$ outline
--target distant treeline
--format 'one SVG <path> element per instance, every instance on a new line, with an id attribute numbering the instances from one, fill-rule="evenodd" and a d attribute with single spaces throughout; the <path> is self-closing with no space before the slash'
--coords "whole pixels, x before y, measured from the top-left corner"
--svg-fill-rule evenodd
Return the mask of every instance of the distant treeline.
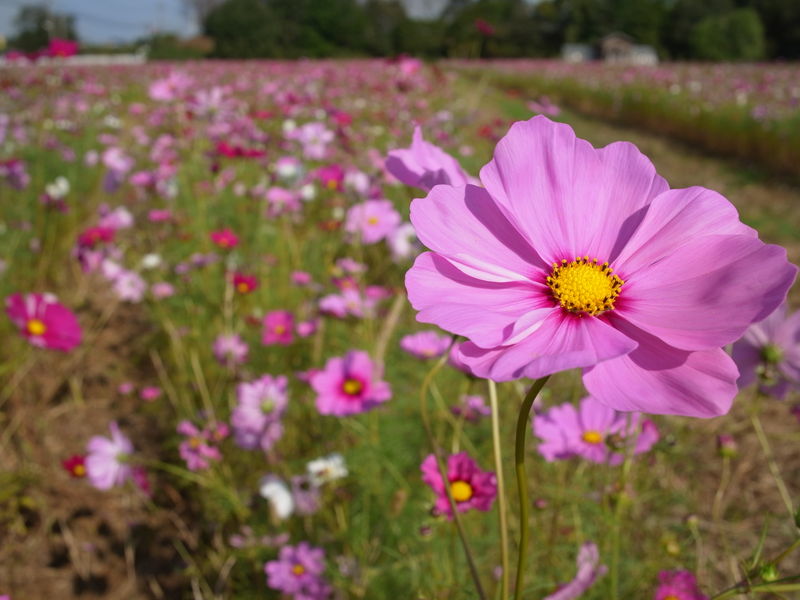
<path id="1" fill-rule="evenodd" d="M 438 19 L 425 21 L 409 18 L 402 0 L 226 0 L 211 10 L 203 21 L 204 34 L 215 42 L 212 55 L 219 58 L 377 56 L 408 54 L 429 57 L 524 57 L 557 55 L 564 43 L 597 44 L 602 37 L 613 32 L 627 33 L 636 43 L 652 45 L 663 59 L 731 60 L 785 59 L 800 58 L 800 0 L 541 0 L 537 2 L 522 0 L 450 0 Z"/>

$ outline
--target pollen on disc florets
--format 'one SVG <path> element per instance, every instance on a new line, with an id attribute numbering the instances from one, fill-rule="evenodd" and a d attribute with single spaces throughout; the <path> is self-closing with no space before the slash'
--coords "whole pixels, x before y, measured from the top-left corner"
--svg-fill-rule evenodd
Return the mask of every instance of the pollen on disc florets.
<path id="1" fill-rule="evenodd" d="M 607 262 L 601 263 L 595 258 L 590 260 L 588 256 L 577 257 L 572 261 L 563 260 L 559 263 L 553 263 L 553 269 L 546 281 L 552 292 L 554 299 L 565 309 L 579 315 L 596 315 L 613 309 L 615 301 L 619 294 L 624 281 L 615 274 Z"/>

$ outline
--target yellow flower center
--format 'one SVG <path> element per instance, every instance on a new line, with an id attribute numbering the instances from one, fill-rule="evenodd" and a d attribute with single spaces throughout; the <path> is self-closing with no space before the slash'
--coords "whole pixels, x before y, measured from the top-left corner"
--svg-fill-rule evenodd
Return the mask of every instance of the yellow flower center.
<path id="1" fill-rule="evenodd" d="M 240 282 L 237 286 L 237 290 L 241 293 L 247 293 L 250 289 L 248 284 L 244 282 Z"/>
<path id="2" fill-rule="evenodd" d="M 377 217 L 373 216 L 367 219 L 368 224 L 373 226 L 378 224 L 379 223 L 379 219 Z"/>
<path id="3" fill-rule="evenodd" d="M 36 336 L 40 336 L 44 334 L 47 329 L 45 325 L 41 320 L 37 319 L 30 319 L 27 323 L 27 330 L 29 334 Z"/>
<path id="4" fill-rule="evenodd" d="M 596 258 L 591 260 L 586 256 L 577 258 L 569 263 L 565 258 L 560 263 L 553 263 L 553 271 L 546 281 L 552 292 L 554 298 L 564 309 L 582 316 L 584 314 L 595 315 L 614 309 L 614 303 L 624 282 L 618 276 L 614 274 L 608 263 L 599 264 Z"/>
<path id="5" fill-rule="evenodd" d="M 300 576 L 304 574 L 306 570 L 305 569 L 302 564 L 295 564 L 292 568 L 292 573 L 296 576 Z"/>
<path id="6" fill-rule="evenodd" d="M 273 329 L 274 333 L 278 335 L 283 335 L 286 331 L 286 327 L 283 325 L 276 325 Z"/>
<path id="7" fill-rule="evenodd" d="M 73 474 L 78 477 L 81 477 L 85 476 L 86 472 L 85 466 L 81 464 L 77 464 L 73 469 Z"/>
<path id="8" fill-rule="evenodd" d="M 359 394 L 363 389 L 363 383 L 356 379 L 346 379 L 342 385 L 342 389 L 345 394 L 353 396 Z"/>
<path id="9" fill-rule="evenodd" d="M 336 190 L 338 187 L 338 181 L 334 179 L 330 179 L 332 180 L 328 180 L 327 185 L 326 183 L 328 189 L 332 190 Z"/>
<path id="10" fill-rule="evenodd" d="M 464 481 L 459 480 L 451 483 L 450 486 L 450 492 L 455 502 L 464 502 L 469 500 L 473 495 L 473 489 L 471 485 Z"/>
<path id="11" fill-rule="evenodd" d="M 597 431 L 593 430 L 588 430 L 583 433 L 582 436 L 583 441 L 592 444 L 598 444 L 603 441 L 603 437 L 601 433 Z"/>
<path id="12" fill-rule="evenodd" d="M 192 449 L 196 449 L 200 447 L 204 441 L 200 438 L 195 436 L 190 438 L 189 443 L 189 444 Z"/>
<path id="13" fill-rule="evenodd" d="M 676 596 L 671 594 L 671 595 L 665 597 L 664 600 L 681 600 Z"/>

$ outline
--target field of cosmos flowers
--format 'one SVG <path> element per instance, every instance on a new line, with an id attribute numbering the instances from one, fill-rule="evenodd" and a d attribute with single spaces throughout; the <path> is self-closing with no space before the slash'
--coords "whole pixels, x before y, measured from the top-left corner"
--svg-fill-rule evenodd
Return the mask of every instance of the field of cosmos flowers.
<path id="1" fill-rule="evenodd" d="M 239 599 L 722 600 L 728 598 L 794 598 L 800 589 L 800 316 L 794 284 L 800 253 L 800 187 L 769 172 L 800 164 L 798 67 L 670 66 L 628 72 L 532 62 L 428 65 L 403 57 L 392 61 L 204 62 L 97 68 L 49 65 L 0 69 L 0 292 L 5 308 L 0 329 L 0 598 Z M 745 138 L 773 143 L 757 168 L 699 152 L 753 159 Z M 659 97 L 681 97 L 685 112 L 656 100 L 630 105 L 633 87 Z M 603 112 L 615 99 L 636 109 L 636 119 Z"/>

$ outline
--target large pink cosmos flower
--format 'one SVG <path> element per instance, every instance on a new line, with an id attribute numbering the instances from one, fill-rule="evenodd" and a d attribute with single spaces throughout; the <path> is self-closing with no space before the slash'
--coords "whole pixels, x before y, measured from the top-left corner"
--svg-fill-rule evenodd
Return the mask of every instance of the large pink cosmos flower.
<path id="1" fill-rule="evenodd" d="M 359 234 L 362 242 L 366 244 L 376 243 L 390 235 L 400 223 L 402 218 L 394 208 L 391 202 L 387 200 L 367 200 L 350 208 L 347 213 L 345 225 L 345 230 L 352 234 Z"/>
<path id="2" fill-rule="evenodd" d="M 474 509 L 485 511 L 489 511 L 497 493 L 496 477 L 494 472 L 482 471 L 474 460 L 465 451 L 449 456 L 447 460 L 447 478 L 451 494 L 459 513 Z M 446 490 L 434 454 L 429 454 L 421 464 L 422 480 L 433 489 L 437 496 L 435 507 L 435 511 L 452 519 L 452 512 Z"/>
<path id="3" fill-rule="evenodd" d="M 34 346 L 65 351 L 71 350 L 81 342 L 82 332 L 79 324 L 74 314 L 57 300 L 54 295 L 33 293 L 24 295 L 18 294 L 13 294 L 6 299 L 6 311 L 10 319 L 19 329 L 22 335 Z"/>
<path id="4" fill-rule="evenodd" d="M 111 438 L 100 436 L 93 436 L 87 444 L 87 454 L 85 462 L 86 474 L 91 484 L 96 488 L 102 490 L 108 490 L 115 486 L 120 486 L 133 477 L 133 467 L 126 461 L 134 451 L 132 443 L 120 430 L 116 422 L 111 422 L 109 426 Z"/>
<path id="5" fill-rule="evenodd" d="M 764 318 L 782 302 L 797 273 L 783 248 L 762 243 L 754 230 L 742 224 L 734 207 L 718 193 L 699 187 L 672 190 L 632 143 L 618 142 L 597 150 L 566 126 L 540 116 L 515 124 L 498 144 L 493 159 L 480 172 L 484 187 L 439 185 L 411 204 L 411 220 L 421 241 L 433 251 L 421 254 L 405 277 L 410 301 L 419 312 L 417 319 L 468 338 L 459 354 L 475 375 L 500 381 L 524 377 L 537 378 L 571 368 L 584 368 L 583 382 L 593 397 L 618 410 L 707 417 L 727 413 L 737 390 L 738 370 L 721 347 L 739 338 L 749 325 Z"/>
<path id="6" fill-rule="evenodd" d="M 365 412 L 391 399 L 391 389 L 389 384 L 381 379 L 382 375 L 380 367 L 372 362 L 368 354 L 362 351 L 350 351 L 343 357 L 330 358 L 323 369 L 312 376 L 310 382 L 317 394 L 316 405 L 320 413 L 326 415 L 345 416 Z"/>

